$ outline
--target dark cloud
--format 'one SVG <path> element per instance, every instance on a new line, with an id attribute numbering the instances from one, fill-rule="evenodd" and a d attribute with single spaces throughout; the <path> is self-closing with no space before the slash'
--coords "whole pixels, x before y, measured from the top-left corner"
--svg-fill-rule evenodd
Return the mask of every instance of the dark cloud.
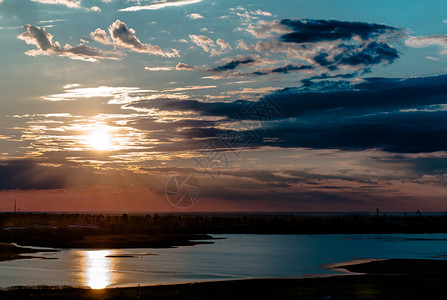
<path id="1" fill-rule="evenodd" d="M 382 63 L 392 63 L 399 58 L 399 53 L 394 47 L 382 42 L 372 42 L 361 45 L 348 45 L 344 44 L 338 45 L 339 50 L 338 54 L 332 55 L 325 52 L 321 52 L 313 58 L 314 62 L 323 67 L 327 68 L 331 71 L 337 70 L 340 65 L 351 66 L 370 66 Z"/>
<path id="2" fill-rule="evenodd" d="M 312 64 L 317 69 L 321 69 L 325 72 L 329 72 L 333 75 L 348 71 L 352 73 L 358 71 L 368 72 L 371 67 L 378 64 L 389 64 L 394 62 L 400 55 L 397 49 L 392 45 L 404 37 L 404 29 L 387 25 L 361 22 L 351 22 L 335 20 L 283 19 L 283 20 L 270 22 L 260 21 L 257 26 L 251 26 L 247 31 L 259 38 L 269 38 L 251 46 L 242 42 L 238 45 L 243 49 L 253 51 L 271 53 L 285 53 L 288 58 L 295 58 L 301 62 L 305 61 Z"/>
<path id="3" fill-rule="evenodd" d="M 284 123 L 264 131 L 265 137 L 276 137 L 280 142 L 274 142 L 275 146 L 290 147 L 352 149 L 356 150 L 376 148 L 391 152 L 412 153 L 442 151 L 447 150 L 447 140 L 441 138 L 447 134 L 447 112 L 414 112 L 412 113 L 393 113 L 369 116 L 324 120 L 307 125 L 296 122 Z"/>
<path id="4" fill-rule="evenodd" d="M 282 35 L 280 39 L 285 42 L 298 43 L 310 43 L 326 41 L 345 40 L 350 40 L 354 37 L 357 36 L 364 40 L 373 39 L 381 35 L 393 32 L 399 32 L 398 28 L 381 24 L 375 24 L 360 22 L 350 22 L 334 20 L 313 20 L 309 19 L 303 20 L 297 20 L 283 19 L 279 23 L 290 28 L 294 31 L 293 32 Z"/>
<path id="5" fill-rule="evenodd" d="M 233 70 L 239 66 L 248 64 L 256 62 L 255 61 L 255 59 L 251 57 L 246 57 L 234 60 L 233 60 L 223 65 L 218 66 L 210 70 L 213 71 L 224 71 Z"/>
<path id="6" fill-rule="evenodd" d="M 402 38 L 404 30 L 400 28 L 381 24 L 358 22 L 350 22 L 334 20 L 299 20 L 282 19 L 284 20 L 270 22 L 260 21 L 257 26 L 250 26 L 248 31 L 259 38 L 269 38 L 252 45 L 248 45 L 244 42 L 239 42 L 239 47 L 245 50 L 268 54 L 273 53 L 285 53 L 288 58 L 293 60 L 287 65 L 282 67 L 261 69 L 245 73 L 229 74 L 233 76 L 266 75 L 274 73 L 286 73 L 294 71 L 310 70 L 314 69 L 330 76 L 335 76 L 360 72 L 365 73 L 369 72 L 371 67 L 380 64 L 390 64 L 400 57 L 399 51 L 392 44 Z M 228 72 L 246 64 L 254 64 L 263 59 L 258 56 L 256 60 L 250 57 L 234 59 L 222 65 L 207 70 L 209 71 L 220 72 Z M 274 36 L 273 32 L 281 35 Z"/>
<path id="7" fill-rule="evenodd" d="M 358 65 L 372 65 L 382 63 L 393 63 L 395 59 L 400 58 L 397 50 L 389 45 L 385 43 L 379 42 L 371 42 L 363 48 L 358 48 L 354 46 L 350 45 L 345 45 L 343 44 L 338 47 L 346 50 L 334 57 L 332 64 L 357 66 Z"/>
<path id="8" fill-rule="evenodd" d="M 366 79 L 362 82 L 357 84 L 352 84 L 346 81 L 327 81 L 313 82 L 314 85 L 312 90 L 308 90 L 299 88 L 293 88 L 285 89 L 269 96 L 269 98 L 282 108 L 285 114 L 284 117 L 298 117 L 307 115 L 334 116 L 332 117 L 345 116 L 353 117 L 363 114 L 370 114 L 404 109 L 423 108 L 430 105 L 437 105 L 444 104 L 447 93 L 447 75 L 433 77 L 401 79 L 375 78 Z"/>
<path id="9" fill-rule="evenodd" d="M 48 167 L 39 165 L 35 162 L 28 160 L 15 160 L 13 161 L 6 161 L 0 162 L 0 190 L 27 190 L 58 189 L 62 189 L 66 187 L 67 177 L 65 173 L 60 171 L 60 169 L 52 167 Z"/>
<path id="10" fill-rule="evenodd" d="M 311 87 L 318 86 L 320 82 L 316 82 L 313 80 L 331 79 L 338 78 L 342 78 L 347 79 L 354 78 L 358 75 L 355 71 L 354 73 L 343 74 L 331 75 L 327 73 L 324 73 L 320 75 L 312 76 L 312 77 L 301 80 L 303 87 Z M 324 81 L 321 83 L 332 85 L 332 86 L 341 82 L 328 81 Z M 350 84 L 346 81 L 344 82 L 346 87 L 349 87 Z"/>
<path id="11" fill-rule="evenodd" d="M 186 119 L 170 122 L 160 122 L 154 118 L 140 118 L 129 122 L 128 124 L 134 128 L 145 131 L 150 132 L 150 137 L 153 139 L 157 139 L 160 141 L 169 141 L 172 139 L 189 137 L 195 134 L 199 137 L 198 131 L 207 130 L 207 134 L 202 134 L 207 137 L 216 135 L 217 130 L 213 127 L 218 125 L 217 122 L 213 121 L 198 120 Z M 214 132 L 210 132 L 211 129 Z M 195 131 L 194 133 L 191 131 Z"/>
<path id="12" fill-rule="evenodd" d="M 227 72 L 235 70 L 237 68 L 245 66 L 251 67 L 253 66 L 267 63 L 266 59 L 263 59 L 258 56 L 240 56 L 236 58 L 229 61 L 224 64 L 209 69 L 206 71 L 213 72 Z M 288 64 L 283 66 L 279 67 L 264 68 L 254 71 L 246 73 L 230 73 L 232 76 L 236 75 L 242 77 L 250 75 L 259 75 L 280 74 L 284 74 L 295 71 L 308 70 L 314 69 L 314 67 L 310 65 L 294 64 Z"/>
<path id="13" fill-rule="evenodd" d="M 225 102 L 203 102 L 199 100 L 185 100 L 169 98 L 160 98 L 152 100 L 145 100 L 134 103 L 129 104 L 124 107 L 131 108 L 153 108 L 161 110 L 174 111 L 193 111 L 202 113 L 204 115 L 230 116 L 234 116 L 237 112 L 241 111 L 244 106 L 248 102 L 243 100 L 239 100 L 231 103 Z"/>
<path id="14" fill-rule="evenodd" d="M 313 69 L 313 67 L 309 65 L 299 65 L 288 64 L 288 65 L 281 67 L 275 68 L 270 71 L 273 73 L 287 73 L 291 71 L 308 70 Z"/>
<path id="15" fill-rule="evenodd" d="M 313 70 L 315 68 L 310 65 L 299 65 L 289 64 L 282 67 L 279 67 L 267 70 L 259 70 L 252 73 L 254 75 L 266 75 L 274 73 L 281 74 L 286 74 L 293 71 L 309 70 Z"/>
<path id="16" fill-rule="evenodd" d="M 0 190 L 43 190 L 66 189 L 91 186 L 98 186 L 133 187 L 138 186 L 147 188 L 152 191 L 160 194 L 164 192 L 164 185 L 167 180 L 167 176 L 160 176 L 160 174 L 137 174 L 127 170 L 103 170 L 99 172 L 93 168 L 86 166 L 77 165 L 67 162 L 65 158 L 61 158 L 61 163 L 66 163 L 60 166 L 50 165 L 42 160 L 25 159 L 0 161 Z M 48 152 L 49 156 L 51 156 L 52 152 Z M 95 159 L 87 157 L 85 159 Z M 54 157 L 49 159 L 54 161 Z M 81 153 L 76 152 L 79 156 Z"/>
<path id="17" fill-rule="evenodd" d="M 409 157 L 402 155 L 393 155 L 393 156 L 382 158 L 374 158 L 374 157 L 362 162 L 363 165 L 375 168 L 391 170 L 398 170 L 402 179 L 415 179 L 427 175 L 434 176 L 447 174 L 447 157 Z"/>
<path id="18" fill-rule="evenodd" d="M 446 103 L 447 87 L 447 76 L 400 79 L 371 78 L 362 83 L 348 87 L 343 82 L 331 90 L 326 88 L 322 91 L 302 91 L 298 89 L 285 90 L 269 97 L 284 111 L 283 118 L 294 118 L 274 125 L 269 128 L 265 128 L 265 137 L 274 137 L 278 139 L 277 146 L 290 147 L 359 149 L 378 148 L 393 152 L 422 152 L 443 151 L 447 149 L 447 139 L 441 138 L 447 134 L 447 112 L 439 109 L 439 105 Z"/>
<path id="19" fill-rule="evenodd" d="M 419 108 L 431 105 L 437 105 L 445 103 L 445 98 L 447 94 L 447 75 L 434 77 L 399 79 L 373 78 L 365 79 L 362 83 L 355 84 L 345 81 L 327 81 L 313 82 L 313 90 L 298 88 L 287 88 L 263 98 L 281 108 L 284 113 L 283 118 L 301 117 L 310 115 L 331 116 L 335 117 L 342 116 L 356 116 L 360 114 L 368 114 L 393 110 Z M 188 100 L 165 98 L 160 98 L 152 100 L 146 100 L 128 104 L 127 107 L 146 108 L 152 108 L 170 111 L 195 111 L 205 115 L 213 115 L 244 118 L 250 119 L 241 113 L 244 108 L 248 106 L 256 107 L 257 104 L 261 110 L 264 102 L 261 98 L 258 102 L 243 100 L 237 100 L 233 102 L 204 102 L 200 100 Z"/>

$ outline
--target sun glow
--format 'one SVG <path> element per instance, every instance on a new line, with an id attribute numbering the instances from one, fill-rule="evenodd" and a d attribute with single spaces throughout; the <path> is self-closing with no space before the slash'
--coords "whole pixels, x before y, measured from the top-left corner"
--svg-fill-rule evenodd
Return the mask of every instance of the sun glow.
<path id="1" fill-rule="evenodd" d="M 94 150 L 103 151 L 111 150 L 113 145 L 112 143 L 112 139 L 109 131 L 105 128 L 99 128 L 94 130 L 88 135 L 87 139 L 87 143 L 90 147 L 94 149 Z"/>

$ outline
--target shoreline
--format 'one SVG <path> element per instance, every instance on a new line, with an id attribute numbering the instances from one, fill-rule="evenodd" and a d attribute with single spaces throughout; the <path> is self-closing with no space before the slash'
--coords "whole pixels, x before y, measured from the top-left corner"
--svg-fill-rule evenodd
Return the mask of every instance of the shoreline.
<path id="1" fill-rule="evenodd" d="M 193 246 L 201 244 L 213 244 L 215 239 L 212 236 L 204 234 L 182 234 L 174 235 L 170 234 L 164 235 L 157 235 L 153 236 L 140 234 L 128 234 L 124 235 L 120 234 L 116 235 L 108 234 L 98 234 L 87 236 L 80 240 L 66 241 L 37 241 L 17 243 L 18 242 L 4 242 L 0 241 L 0 261 L 4 261 L 20 259 L 35 258 L 45 258 L 43 257 L 24 256 L 23 254 L 29 253 L 48 252 L 57 252 L 61 250 L 74 249 L 104 250 L 111 249 L 153 248 L 151 249 L 162 248 L 172 248 L 186 246 Z"/>
<path id="2" fill-rule="evenodd" d="M 0 262 L 22 259 L 54 259 L 48 257 L 25 255 L 29 253 L 52 252 L 58 252 L 62 250 L 73 249 L 99 250 L 116 249 L 151 248 L 151 249 L 162 248 L 172 248 L 186 246 L 193 246 L 201 244 L 212 244 L 214 239 L 212 236 L 203 234 L 194 234 L 162 235 L 153 236 L 138 234 L 117 235 L 105 234 L 100 235 L 93 235 L 87 236 L 81 240 L 68 241 L 62 241 L 40 242 L 36 241 L 28 243 L 24 242 L 25 246 L 14 242 L 4 242 L 0 241 Z"/>
<path id="3" fill-rule="evenodd" d="M 0 242 L 0 262 L 16 260 L 21 259 L 52 259 L 50 258 L 36 256 L 24 255 L 27 254 L 45 252 L 56 252 L 59 250 L 51 249 L 36 249 L 31 247 L 21 246 L 16 245 L 12 243 L 4 243 Z"/>

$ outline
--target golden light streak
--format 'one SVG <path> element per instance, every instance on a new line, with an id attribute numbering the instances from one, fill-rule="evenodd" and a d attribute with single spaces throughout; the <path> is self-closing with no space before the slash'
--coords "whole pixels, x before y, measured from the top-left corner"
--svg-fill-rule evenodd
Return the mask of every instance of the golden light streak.
<path id="1" fill-rule="evenodd" d="M 84 274 L 85 284 L 93 289 L 101 289 L 105 288 L 112 283 L 111 264 L 111 258 L 105 257 L 112 254 L 112 250 L 100 250 L 98 251 L 85 251 L 85 272 Z"/>

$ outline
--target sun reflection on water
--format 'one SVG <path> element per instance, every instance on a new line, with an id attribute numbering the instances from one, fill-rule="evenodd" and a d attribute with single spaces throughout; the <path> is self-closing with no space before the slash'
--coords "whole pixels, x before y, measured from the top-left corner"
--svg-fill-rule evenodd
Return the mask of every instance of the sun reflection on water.
<path id="1" fill-rule="evenodd" d="M 84 276 L 85 280 L 85 284 L 93 289 L 102 289 L 106 287 L 111 284 L 112 280 L 112 276 L 111 269 L 112 265 L 111 258 L 105 257 L 112 254 L 112 250 L 99 250 L 97 251 L 85 251 L 85 272 Z"/>

